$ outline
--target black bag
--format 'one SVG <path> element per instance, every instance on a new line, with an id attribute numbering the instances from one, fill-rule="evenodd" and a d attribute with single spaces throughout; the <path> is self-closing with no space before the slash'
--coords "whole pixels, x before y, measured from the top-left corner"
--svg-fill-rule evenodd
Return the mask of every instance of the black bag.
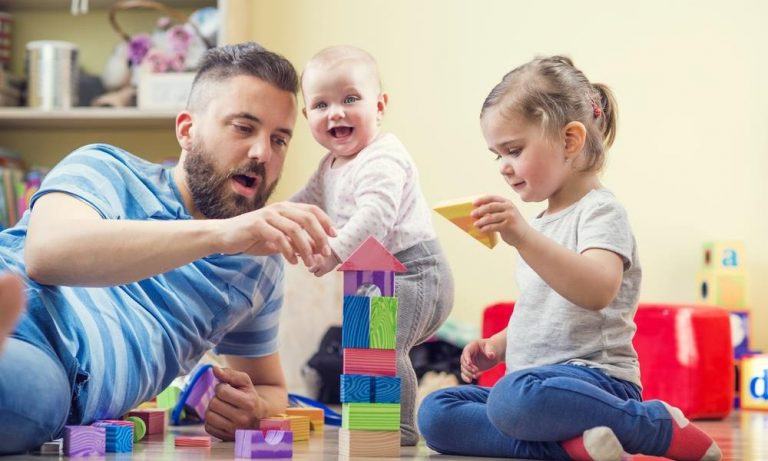
<path id="1" fill-rule="evenodd" d="M 307 384 L 307 389 L 310 394 L 314 393 L 314 398 L 321 402 L 329 404 L 340 404 L 340 376 L 343 371 L 342 340 L 342 328 L 338 326 L 332 326 L 326 332 L 321 340 L 318 350 L 309 360 L 302 370 L 302 374 Z"/>

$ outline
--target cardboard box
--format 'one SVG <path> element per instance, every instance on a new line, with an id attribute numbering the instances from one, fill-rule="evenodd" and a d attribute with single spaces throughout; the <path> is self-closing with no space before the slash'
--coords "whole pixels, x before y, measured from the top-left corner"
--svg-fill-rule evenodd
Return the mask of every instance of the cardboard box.
<path id="1" fill-rule="evenodd" d="M 176 72 L 160 73 L 142 72 L 139 78 L 137 101 L 137 105 L 139 109 L 182 109 L 186 107 L 189 94 L 195 74 L 194 72 Z"/>

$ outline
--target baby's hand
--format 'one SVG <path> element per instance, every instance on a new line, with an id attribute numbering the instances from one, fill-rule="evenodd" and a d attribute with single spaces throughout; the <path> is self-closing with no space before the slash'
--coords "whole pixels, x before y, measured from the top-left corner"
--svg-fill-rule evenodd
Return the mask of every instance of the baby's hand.
<path id="1" fill-rule="evenodd" d="M 316 277 L 320 277 L 324 275 L 337 267 L 341 262 L 332 250 L 329 256 L 316 257 L 315 262 L 310 268 L 309 266 L 309 271 L 315 275 Z"/>
<path id="2" fill-rule="evenodd" d="M 471 212 L 471 217 L 475 219 L 474 225 L 481 231 L 490 233 L 494 232 L 498 232 L 502 239 L 511 246 L 518 246 L 524 239 L 530 228 L 528 224 L 522 216 L 516 206 L 510 201 L 502 197 L 496 196 L 484 196 L 475 200 L 473 204 L 476 208 Z"/>
<path id="3" fill-rule="evenodd" d="M 464 381 L 469 383 L 478 378 L 481 372 L 489 369 L 496 365 L 499 361 L 499 354 L 495 351 L 491 342 L 487 339 L 479 339 L 471 342 L 464 348 L 460 359 L 461 369 L 461 376 Z"/>

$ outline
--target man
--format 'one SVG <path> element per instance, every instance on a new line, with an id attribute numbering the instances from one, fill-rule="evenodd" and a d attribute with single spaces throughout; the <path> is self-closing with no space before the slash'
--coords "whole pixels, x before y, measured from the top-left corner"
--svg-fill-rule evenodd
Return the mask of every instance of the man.
<path id="1" fill-rule="evenodd" d="M 287 403 L 287 391 L 277 351 L 277 323 L 282 299 L 283 259 L 311 266 L 319 256 L 330 254 L 327 237 L 336 235 L 329 218 L 316 207 L 290 203 L 265 204 L 279 178 L 296 118 L 297 77 L 293 66 L 282 57 L 251 43 L 212 49 L 204 58 L 193 85 L 187 109 L 176 117 L 176 135 L 181 148 L 180 164 L 170 171 L 109 145 L 96 144 L 77 149 L 52 170 L 31 202 L 31 211 L 13 228 L 0 234 L 0 272 L 13 272 L 0 278 L 0 434 L 4 434 L 0 454 L 27 451 L 58 435 L 65 424 L 88 424 L 96 420 L 116 417 L 159 392 L 177 376 L 191 370 L 205 351 L 215 347 L 231 368 L 214 370 L 221 382 L 206 414 L 206 431 L 217 437 L 232 441 L 236 427 L 255 427 L 259 418 L 282 411 Z M 21 314 L 22 294 L 19 279 L 26 284 L 26 310 Z"/>

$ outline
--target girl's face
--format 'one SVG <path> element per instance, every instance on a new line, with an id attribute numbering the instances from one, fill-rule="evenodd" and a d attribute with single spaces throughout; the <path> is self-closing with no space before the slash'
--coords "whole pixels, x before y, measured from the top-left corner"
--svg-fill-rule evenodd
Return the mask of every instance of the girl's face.
<path id="1" fill-rule="evenodd" d="M 524 202 L 539 202 L 550 199 L 550 209 L 553 201 L 561 193 L 566 182 L 573 175 L 573 169 L 563 141 L 548 138 L 543 128 L 529 122 L 519 115 L 510 118 L 502 115 L 497 107 L 490 107 L 481 119 L 481 129 L 490 151 L 497 155 L 501 175 Z"/>

